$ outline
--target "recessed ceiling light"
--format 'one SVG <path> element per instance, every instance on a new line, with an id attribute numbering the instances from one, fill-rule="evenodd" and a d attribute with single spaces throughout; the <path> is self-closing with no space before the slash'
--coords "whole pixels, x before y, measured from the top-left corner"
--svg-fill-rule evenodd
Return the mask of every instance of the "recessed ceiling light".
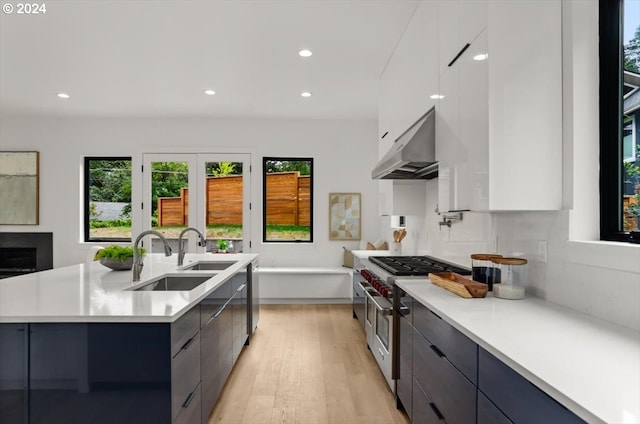
<path id="1" fill-rule="evenodd" d="M 439 94 L 434 94 L 429 97 L 432 99 L 442 99 L 446 96 Z"/>
<path id="2" fill-rule="evenodd" d="M 313 53 L 309 50 L 307 49 L 302 49 L 304 50 L 300 50 L 298 54 L 302 57 L 308 57 L 312 56 Z"/>
<path id="3" fill-rule="evenodd" d="M 306 91 L 304 92 L 302 92 L 301 95 L 303 97 L 310 97 L 311 95 L 311 93 Z"/>
<path id="4" fill-rule="evenodd" d="M 57 93 L 57 97 L 65 99 L 67 99 L 71 97 L 67 94 L 65 93 Z"/>
<path id="5" fill-rule="evenodd" d="M 210 89 L 208 89 L 204 91 L 205 94 L 210 95 L 214 95 L 215 93 L 215 91 Z"/>
<path id="6" fill-rule="evenodd" d="M 488 59 L 488 54 L 484 53 L 485 54 L 479 54 L 474 56 L 473 59 L 477 61 L 482 61 Z"/>

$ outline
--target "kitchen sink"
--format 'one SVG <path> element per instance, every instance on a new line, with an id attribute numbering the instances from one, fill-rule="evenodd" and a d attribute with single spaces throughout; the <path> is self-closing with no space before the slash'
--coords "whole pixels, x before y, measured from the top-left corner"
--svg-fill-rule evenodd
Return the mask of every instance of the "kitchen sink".
<path id="1" fill-rule="evenodd" d="M 184 266 L 183 270 L 224 270 L 237 263 L 237 261 L 200 261 Z"/>
<path id="2" fill-rule="evenodd" d="M 203 275 L 170 275 L 161 277 L 145 283 L 143 285 L 136 288 L 126 289 L 133 291 L 188 291 L 193 289 L 216 275 L 214 272 L 213 274 Z"/>

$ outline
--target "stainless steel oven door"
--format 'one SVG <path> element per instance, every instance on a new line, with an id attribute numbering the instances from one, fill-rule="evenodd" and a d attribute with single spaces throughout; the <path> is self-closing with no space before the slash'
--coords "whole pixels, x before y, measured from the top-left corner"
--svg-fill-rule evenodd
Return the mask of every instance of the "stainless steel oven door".
<path id="1" fill-rule="evenodd" d="M 375 333 L 375 322 L 376 308 L 374 302 L 370 298 L 369 291 L 364 288 L 365 300 L 364 320 L 365 332 L 367 341 L 367 345 L 370 349 L 372 346 Z"/>
<path id="2" fill-rule="evenodd" d="M 392 306 L 390 302 L 381 296 L 367 292 L 367 300 L 373 309 L 372 341 L 369 342 L 370 349 L 393 393 L 394 387 L 392 377 L 392 358 L 390 344 L 393 337 L 393 327 Z"/>

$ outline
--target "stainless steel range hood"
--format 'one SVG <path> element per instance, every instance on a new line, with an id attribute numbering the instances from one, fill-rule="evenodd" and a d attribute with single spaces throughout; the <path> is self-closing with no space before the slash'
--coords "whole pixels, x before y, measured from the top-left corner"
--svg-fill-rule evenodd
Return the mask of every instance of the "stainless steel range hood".
<path id="1" fill-rule="evenodd" d="M 435 106 L 426 113 L 397 139 L 391 148 L 378 163 L 372 172 L 372 179 L 431 179 L 438 176 L 438 167 L 435 158 Z"/>

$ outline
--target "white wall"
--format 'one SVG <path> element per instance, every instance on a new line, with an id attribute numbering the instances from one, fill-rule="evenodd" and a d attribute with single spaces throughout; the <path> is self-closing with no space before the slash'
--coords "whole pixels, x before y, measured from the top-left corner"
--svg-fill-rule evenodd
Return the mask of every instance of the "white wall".
<path id="1" fill-rule="evenodd" d="M 154 119 L 115 118 L 111 119 L 35 117 L 2 117 L 0 124 L 0 150 L 35 150 L 40 152 L 40 226 L 0 226 L 0 231 L 39 232 L 54 232 L 54 268 L 84 261 L 89 244 L 81 243 L 82 198 L 80 166 L 85 155 L 133 156 L 135 170 L 141 162 L 143 153 L 164 152 L 230 152 L 251 153 L 254 173 L 252 180 L 252 231 L 253 251 L 260 254 L 261 266 L 340 266 L 342 262 L 342 245 L 355 249 L 359 242 L 328 241 L 328 192 L 362 192 L 362 231 L 364 240 L 376 240 L 378 231 L 376 183 L 370 179 L 370 171 L 377 159 L 377 150 L 368 148 L 376 140 L 377 126 L 376 121 L 272 120 Z M 301 156 L 314 158 L 314 244 L 262 244 L 262 179 L 255 174 L 261 172 L 263 156 Z M 139 175 L 134 175 L 134 184 L 141 179 Z M 143 196 L 139 190 L 134 196 Z"/>
<path id="2" fill-rule="evenodd" d="M 640 331 L 640 247 L 621 243 L 598 242 L 598 166 L 598 1 L 573 0 L 563 2 L 563 94 L 564 98 L 563 117 L 563 185 L 565 210 L 557 212 L 517 213 L 465 213 L 463 222 L 453 224 L 451 228 L 437 226 L 439 218 L 434 212 L 437 202 L 437 183 L 433 181 L 426 182 L 426 217 L 408 217 L 408 242 L 420 254 L 432 254 L 470 266 L 469 254 L 496 251 L 504 255 L 522 256 L 529 259 L 528 293 L 550 301 Z M 388 219 L 381 218 L 383 228 Z M 544 173 L 544 164 L 539 165 Z"/>

